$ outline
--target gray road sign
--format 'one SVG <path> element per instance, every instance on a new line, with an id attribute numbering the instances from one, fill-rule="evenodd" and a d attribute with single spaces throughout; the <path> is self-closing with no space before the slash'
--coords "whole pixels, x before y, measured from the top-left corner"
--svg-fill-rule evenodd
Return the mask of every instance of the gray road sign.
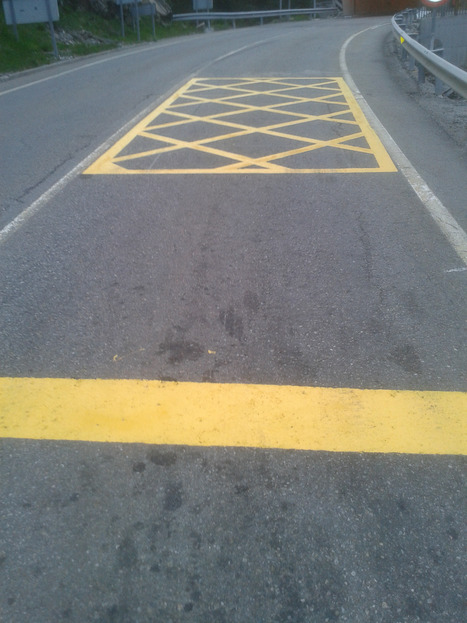
<path id="1" fill-rule="evenodd" d="M 34 23 L 49 22 L 49 17 L 47 6 L 47 0 L 3 0 L 3 8 L 7 25 Z M 59 21 L 59 12 L 57 0 L 48 0 L 50 8 L 52 21 Z M 13 7 L 14 14 L 11 12 Z"/>

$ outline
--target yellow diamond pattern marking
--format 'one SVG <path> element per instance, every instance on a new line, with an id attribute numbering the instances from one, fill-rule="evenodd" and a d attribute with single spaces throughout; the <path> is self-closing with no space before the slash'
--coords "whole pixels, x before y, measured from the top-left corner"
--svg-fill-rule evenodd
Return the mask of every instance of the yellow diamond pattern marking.
<path id="1" fill-rule="evenodd" d="M 358 172 L 395 172 L 396 168 L 378 137 L 369 124 L 344 80 L 334 78 L 215 78 L 191 80 L 147 116 L 87 169 L 84 174 L 110 174 L 303 173 Z"/>

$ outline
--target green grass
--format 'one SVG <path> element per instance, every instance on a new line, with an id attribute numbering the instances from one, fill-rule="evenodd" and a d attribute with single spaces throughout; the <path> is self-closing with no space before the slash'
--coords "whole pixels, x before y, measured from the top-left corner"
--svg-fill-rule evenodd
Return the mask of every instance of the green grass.
<path id="1" fill-rule="evenodd" d="M 6 26 L 3 11 L 0 7 L 0 74 L 13 72 L 36 67 L 55 62 L 52 45 L 52 41 L 48 24 L 33 24 L 17 25 L 19 40 L 16 40 L 11 26 Z M 84 55 L 110 49 L 126 44 L 132 44 L 137 42 L 137 34 L 129 21 L 125 22 L 125 38 L 121 38 L 121 27 L 119 14 L 107 19 L 90 12 L 79 10 L 73 10 L 63 5 L 60 9 L 60 20 L 55 23 L 55 30 L 75 31 L 86 30 L 105 42 L 97 44 L 77 43 L 70 46 L 57 41 L 58 50 L 60 58 L 65 58 Z M 194 25 L 175 22 L 167 25 L 156 23 L 156 39 L 171 37 L 194 33 L 197 29 Z M 152 22 L 150 16 L 140 19 L 140 31 L 141 41 L 153 41 Z"/>
<path id="2" fill-rule="evenodd" d="M 60 58 L 67 58 L 84 55 L 115 48 L 124 44 L 133 44 L 138 42 L 136 29 L 132 28 L 131 19 L 125 21 L 125 37 L 121 38 L 121 24 L 117 6 L 113 17 L 105 18 L 91 12 L 78 8 L 73 9 L 68 0 L 62 0 L 59 4 L 60 19 L 55 24 L 55 31 L 62 30 L 68 32 L 85 30 L 102 40 L 102 43 L 77 43 L 69 45 L 56 41 Z M 55 62 L 50 32 L 48 24 L 30 24 L 17 26 L 19 41 L 15 37 L 11 26 L 6 26 L 3 11 L 0 7 L 0 74 L 10 73 Z M 156 23 L 155 32 L 157 39 L 179 36 L 199 32 L 194 23 L 174 22 L 166 25 Z M 140 41 L 153 41 L 151 17 L 145 17 L 140 19 Z M 231 28 L 231 23 L 219 21 L 211 23 L 212 29 L 219 30 Z M 237 20 L 237 27 L 243 27 L 257 25 L 257 20 Z"/>

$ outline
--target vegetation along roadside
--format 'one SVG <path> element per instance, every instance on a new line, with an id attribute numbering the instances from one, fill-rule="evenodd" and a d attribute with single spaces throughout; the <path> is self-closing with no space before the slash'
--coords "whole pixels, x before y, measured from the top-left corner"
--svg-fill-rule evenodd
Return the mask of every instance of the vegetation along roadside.
<path id="1" fill-rule="evenodd" d="M 122 37 L 119 5 L 113 0 L 58 0 L 60 19 L 53 24 L 60 60 L 107 50 L 127 44 L 135 44 L 138 40 L 138 34 L 128 5 L 124 5 L 124 24 L 125 36 Z M 0 75 L 6 76 L 11 73 L 55 62 L 50 31 L 48 23 L 18 25 L 18 38 L 16 38 L 12 27 L 6 25 L 4 11 L 0 7 Z M 151 17 L 145 17 L 140 20 L 140 38 L 142 42 L 194 33 L 200 30 L 193 22 L 174 22 L 158 15 L 155 20 L 154 32 Z M 241 11 L 279 8 L 279 0 L 215 0 L 216 11 Z M 193 0 L 172 0 L 168 2 L 173 13 L 184 13 L 193 11 Z M 293 8 L 309 7 L 309 0 L 293 0 Z M 222 28 L 222 24 L 216 24 L 216 28 Z"/>

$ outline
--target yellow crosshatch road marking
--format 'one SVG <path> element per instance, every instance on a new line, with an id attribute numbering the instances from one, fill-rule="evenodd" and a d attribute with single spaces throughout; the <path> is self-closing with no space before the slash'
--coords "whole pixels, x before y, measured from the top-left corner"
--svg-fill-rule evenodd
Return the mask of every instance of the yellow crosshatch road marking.
<path id="1" fill-rule="evenodd" d="M 367 121 L 343 78 L 326 78 L 200 78 L 191 80 L 146 117 L 88 168 L 86 174 L 270 173 L 395 172 L 396 168 L 381 142 Z"/>
<path id="2" fill-rule="evenodd" d="M 467 454 L 467 392 L 445 392 L 342 389 L 285 386 L 200 383 L 132 380 L 91 380 L 32 378 L 0 378 L 0 437 L 32 439 L 238 447 L 249 447 L 346 452 L 412 453 L 421 454 Z"/>

